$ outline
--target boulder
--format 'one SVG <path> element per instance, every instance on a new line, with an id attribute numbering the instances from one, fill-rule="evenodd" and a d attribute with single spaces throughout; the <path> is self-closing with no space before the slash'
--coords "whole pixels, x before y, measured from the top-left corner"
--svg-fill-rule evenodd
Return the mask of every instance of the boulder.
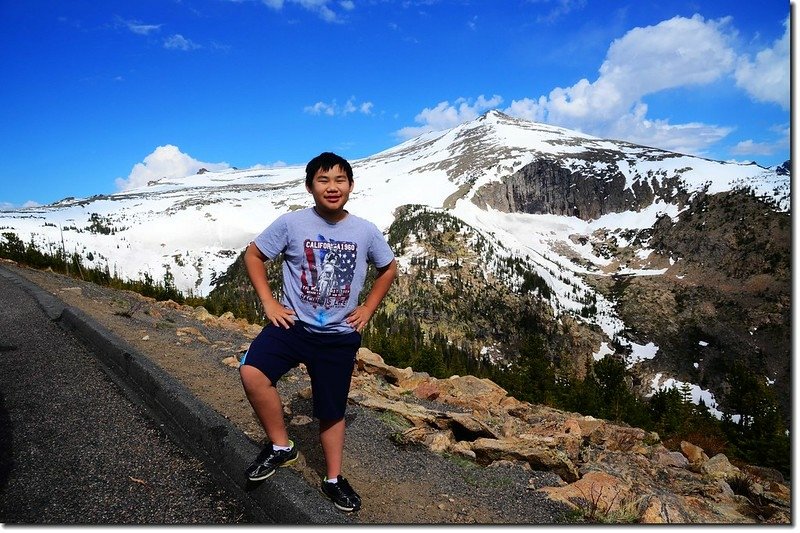
<path id="1" fill-rule="evenodd" d="M 491 438 L 495 439 L 499 436 L 487 425 L 474 416 L 470 414 L 454 412 L 447 412 L 437 417 L 435 424 L 442 429 L 447 429 L 451 431 L 456 440 L 463 441 L 474 441 L 479 438 Z"/>
<path id="2" fill-rule="evenodd" d="M 701 473 L 715 478 L 719 478 L 723 479 L 729 477 L 741 474 L 740 469 L 731 464 L 726 456 L 720 453 L 704 462 L 701 467 Z"/>
<path id="3" fill-rule="evenodd" d="M 682 453 L 675 451 L 670 451 L 664 448 L 654 454 L 653 461 L 658 465 L 662 467 L 669 467 L 686 468 L 689 463 L 688 459 Z"/>
<path id="4" fill-rule="evenodd" d="M 390 383 L 395 384 L 411 376 L 413 372 L 410 367 L 402 370 L 385 363 L 382 357 L 366 348 L 360 348 L 357 353 L 356 361 L 358 369 L 365 372 L 382 376 Z"/>
<path id="5" fill-rule="evenodd" d="M 485 409 L 488 407 L 499 405 L 508 395 L 507 391 L 490 380 L 486 378 L 479 378 L 469 375 L 467 376 L 453 376 L 447 380 L 441 380 L 447 383 L 447 396 L 449 396 L 448 402 L 470 408 Z"/>
<path id="6" fill-rule="evenodd" d="M 552 471 L 568 483 L 575 481 L 579 478 L 578 470 L 566 454 L 559 450 L 535 444 L 533 442 L 520 439 L 504 439 L 478 438 L 471 445 L 471 449 L 476 455 L 476 460 L 480 463 L 486 465 L 501 459 L 522 461 L 526 462 L 535 470 Z"/>
<path id="7" fill-rule="evenodd" d="M 772 468 L 752 465 L 743 465 L 742 470 L 749 475 L 764 482 L 770 481 L 780 483 L 784 483 L 784 478 L 780 471 Z"/>
<path id="8" fill-rule="evenodd" d="M 691 464 L 692 463 L 697 464 L 702 463 L 708 460 L 708 457 L 703 450 L 703 449 L 687 441 L 681 441 L 680 446 L 681 450 Z"/>
<path id="9" fill-rule="evenodd" d="M 632 487 L 622 479 L 606 472 L 598 471 L 590 471 L 581 478 L 561 487 L 544 487 L 538 490 L 545 493 L 552 499 L 562 502 L 571 507 L 576 508 L 582 507 L 585 514 L 607 515 L 620 509 L 622 505 L 630 500 L 633 493 Z"/>
<path id="10" fill-rule="evenodd" d="M 430 411 L 424 407 L 414 404 L 389 399 L 376 396 L 363 396 L 356 394 L 352 389 L 348 398 L 363 406 L 378 411 L 387 411 L 392 412 L 404 418 L 416 426 L 434 426 L 437 418 L 437 413 Z"/>
<path id="11" fill-rule="evenodd" d="M 202 306 L 197 306 L 193 311 L 194 318 L 202 322 L 206 322 L 215 321 L 216 317 L 208 312 L 208 310 Z"/>
<path id="12" fill-rule="evenodd" d="M 581 435 L 584 436 L 590 437 L 596 430 L 601 429 L 605 426 L 606 422 L 603 420 L 597 419 L 591 416 L 584 416 L 573 419 L 577 424 L 581 431 Z"/>

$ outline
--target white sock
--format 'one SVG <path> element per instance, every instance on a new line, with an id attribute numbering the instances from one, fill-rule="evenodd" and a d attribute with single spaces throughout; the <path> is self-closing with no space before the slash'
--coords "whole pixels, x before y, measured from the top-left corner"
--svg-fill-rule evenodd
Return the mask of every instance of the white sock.
<path id="1" fill-rule="evenodd" d="M 293 447 L 293 443 L 290 439 L 288 446 L 280 446 L 273 444 L 272 446 L 274 451 L 290 451 Z"/>
<path id="2" fill-rule="evenodd" d="M 325 479 L 326 483 L 330 483 L 334 484 L 338 482 L 338 475 L 337 477 L 330 479 L 327 478 Z"/>

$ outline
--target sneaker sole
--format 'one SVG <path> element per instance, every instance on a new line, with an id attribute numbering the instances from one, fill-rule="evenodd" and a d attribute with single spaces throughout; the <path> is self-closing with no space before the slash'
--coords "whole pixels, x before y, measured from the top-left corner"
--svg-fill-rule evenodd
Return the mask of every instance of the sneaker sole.
<path id="1" fill-rule="evenodd" d="M 334 502 L 333 502 L 335 507 L 340 510 L 344 512 L 352 512 L 356 511 L 361 508 L 359 507 L 344 507 Z"/>
<path id="2" fill-rule="evenodd" d="M 337 509 L 344 512 L 349 512 L 358 511 L 361 506 L 359 505 L 357 506 L 345 507 L 337 503 L 321 489 L 322 494 L 332 502 Z"/>
<path id="3" fill-rule="evenodd" d="M 247 476 L 250 481 L 259 481 L 267 479 L 273 475 L 277 470 L 277 468 L 289 466 L 297 462 L 298 457 L 296 457 L 280 465 L 266 474 L 258 477 Z"/>

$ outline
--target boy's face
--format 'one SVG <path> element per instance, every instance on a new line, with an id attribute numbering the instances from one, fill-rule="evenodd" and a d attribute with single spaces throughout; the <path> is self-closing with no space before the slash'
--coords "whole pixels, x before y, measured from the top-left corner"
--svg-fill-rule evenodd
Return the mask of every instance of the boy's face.
<path id="1" fill-rule="evenodd" d="M 352 190 L 353 186 L 344 170 L 340 166 L 336 165 L 326 171 L 321 169 L 316 172 L 312 181 L 311 187 L 307 187 L 308 191 L 312 194 L 318 211 L 325 215 L 337 214 L 342 212 Z"/>

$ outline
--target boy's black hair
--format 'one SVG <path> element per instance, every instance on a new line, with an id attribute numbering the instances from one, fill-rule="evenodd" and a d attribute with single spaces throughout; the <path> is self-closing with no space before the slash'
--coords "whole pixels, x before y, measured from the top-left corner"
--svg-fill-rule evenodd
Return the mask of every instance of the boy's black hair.
<path id="1" fill-rule="evenodd" d="M 332 168 L 338 165 L 343 169 L 347 176 L 350 183 L 353 183 L 353 173 L 352 168 L 348 161 L 336 154 L 331 152 L 324 152 L 310 160 L 306 167 L 306 178 L 305 182 L 307 187 L 311 187 L 314 177 L 319 170 L 327 171 Z"/>

